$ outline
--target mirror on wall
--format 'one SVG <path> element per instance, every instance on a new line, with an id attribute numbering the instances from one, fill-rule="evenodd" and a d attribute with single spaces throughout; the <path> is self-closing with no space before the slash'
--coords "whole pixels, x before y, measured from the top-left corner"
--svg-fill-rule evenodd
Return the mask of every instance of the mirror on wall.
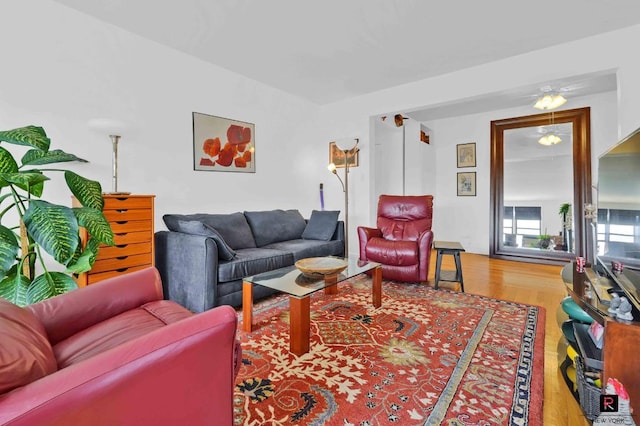
<path id="1" fill-rule="evenodd" d="M 591 201 L 590 130 L 589 108 L 576 109 L 491 121 L 491 232 L 490 257 L 534 262 L 559 263 L 578 256 L 586 256 L 588 234 L 582 212 L 582 206 Z M 558 138 L 550 142 L 540 139 L 551 135 Z"/>

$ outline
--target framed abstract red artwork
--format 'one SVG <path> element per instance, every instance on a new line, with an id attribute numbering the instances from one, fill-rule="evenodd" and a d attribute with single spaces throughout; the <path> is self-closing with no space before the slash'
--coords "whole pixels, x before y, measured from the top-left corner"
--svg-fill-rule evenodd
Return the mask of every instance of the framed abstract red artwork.
<path id="1" fill-rule="evenodd" d="M 220 171 L 254 173 L 255 169 L 255 124 L 194 112 L 193 113 L 193 134 L 194 170 L 207 171 Z"/>

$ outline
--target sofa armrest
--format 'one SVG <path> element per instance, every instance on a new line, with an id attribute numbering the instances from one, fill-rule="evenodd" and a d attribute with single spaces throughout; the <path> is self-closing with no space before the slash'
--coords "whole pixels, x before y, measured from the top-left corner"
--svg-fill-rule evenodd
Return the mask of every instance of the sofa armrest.
<path id="1" fill-rule="evenodd" d="M 51 344 L 53 345 L 76 333 L 104 320 L 151 301 L 163 299 L 162 286 L 158 272 L 155 268 L 151 267 L 143 270 L 137 271 L 107 279 L 88 286 L 81 291 L 73 291 L 27 306 L 38 318 L 44 326 Z"/>
<path id="2" fill-rule="evenodd" d="M 331 239 L 332 240 L 338 240 L 345 241 L 345 225 L 344 221 L 340 220 L 337 223 L 335 231 Z"/>
<path id="3" fill-rule="evenodd" d="M 369 227 L 359 226 L 357 229 L 359 241 L 359 258 L 362 260 L 367 260 L 366 253 L 366 246 L 368 242 L 371 238 L 378 237 L 382 237 L 382 232 L 378 229 Z"/>
<path id="4" fill-rule="evenodd" d="M 217 305 L 218 266 L 219 262 L 217 245 L 213 239 L 205 236 L 188 234 L 170 231 L 160 231 L 155 233 L 155 265 L 161 276 L 164 293 L 164 297 L 177 303 L 194 312 L 203 312 Z"/>
<path id="5" fill-rule="evenodd" d="M 233 423 L 233 392 L 237 363 L 240 358 L 236 337 L 237 315 L 234 309 L 228 306 L 222 306 L 169 325 L 137 339 L 130 341 L 87 360 L 63 369 L 32 383 L 0 396 L 0 425 L 79 425 L 152 424 L 157 426 L 183 424 L 196 425 Z"/>

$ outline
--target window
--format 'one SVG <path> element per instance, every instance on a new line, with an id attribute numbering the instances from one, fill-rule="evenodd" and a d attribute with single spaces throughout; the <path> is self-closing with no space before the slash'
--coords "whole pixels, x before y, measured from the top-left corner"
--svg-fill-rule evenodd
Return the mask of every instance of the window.
<path id="1" fill-rule="evenodd" d="M 598 209 L 597 230 L 598 250 L 598 254 L 602 255 L 606 253 L 613 255 L 619 253 L 614 253 L 619 243 L 638 243 L 637 239 L 634 233 L 634 227 L 637 226 L 638 216 L 638 211 L 630 210 L 606 209 Z"/>
<path id="2" fill-rule="evenodd" d="M 504 221 L 503 225 L 505 234 L 515 234 L 537 236 L 541 235 L 541 207 L 537 207 L 505 206 L 504 211 Z"/>
<path id="3" fill-rule="evenodd" d="M 541 233 L 541 207 L 511 206 L 504 206 L 503 232 L 504 236 L 503 243 L 506 246 L 531 247 L 537 245 L 538 237 Z"/>

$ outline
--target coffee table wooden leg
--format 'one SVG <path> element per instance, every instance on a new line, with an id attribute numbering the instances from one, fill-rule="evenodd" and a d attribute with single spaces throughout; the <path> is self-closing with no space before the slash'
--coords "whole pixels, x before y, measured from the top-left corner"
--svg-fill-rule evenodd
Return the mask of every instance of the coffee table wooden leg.
<path id="1" fill-rule="evenodd" d="M 297 298 L 292 296 L 290 298 L 290 351 L 296 355 L 301 356 L 309 351 L 310 327 L 310 297 Z"/>
<path id="2" fill-rule="evenodd" d="M 373 269 L 372 278 L 372 292 L 373 306 L 377 308 L 381 306 L 381 300 L 382 278 L 382 267 L 377 267 Z"/>
<path id="3" fill-rule="evenodd" d="M 325 289 L 324 287 L 325 294 L 337 294 L 338 292 L 337 281 L 338 275 L 336 274 L 333 274 L 329 275 L 325 275 L 324 282 L 325 280 Z"/>
<path id="4" fill-rule="evenodd" d="M 243 302 L 242 306 L 243 314 L 243 327 L 244 331 L 251 332 L 252 330 L 252 319 L 253 297 L 253 285 L 249 282 L 243 282 Z"/>

